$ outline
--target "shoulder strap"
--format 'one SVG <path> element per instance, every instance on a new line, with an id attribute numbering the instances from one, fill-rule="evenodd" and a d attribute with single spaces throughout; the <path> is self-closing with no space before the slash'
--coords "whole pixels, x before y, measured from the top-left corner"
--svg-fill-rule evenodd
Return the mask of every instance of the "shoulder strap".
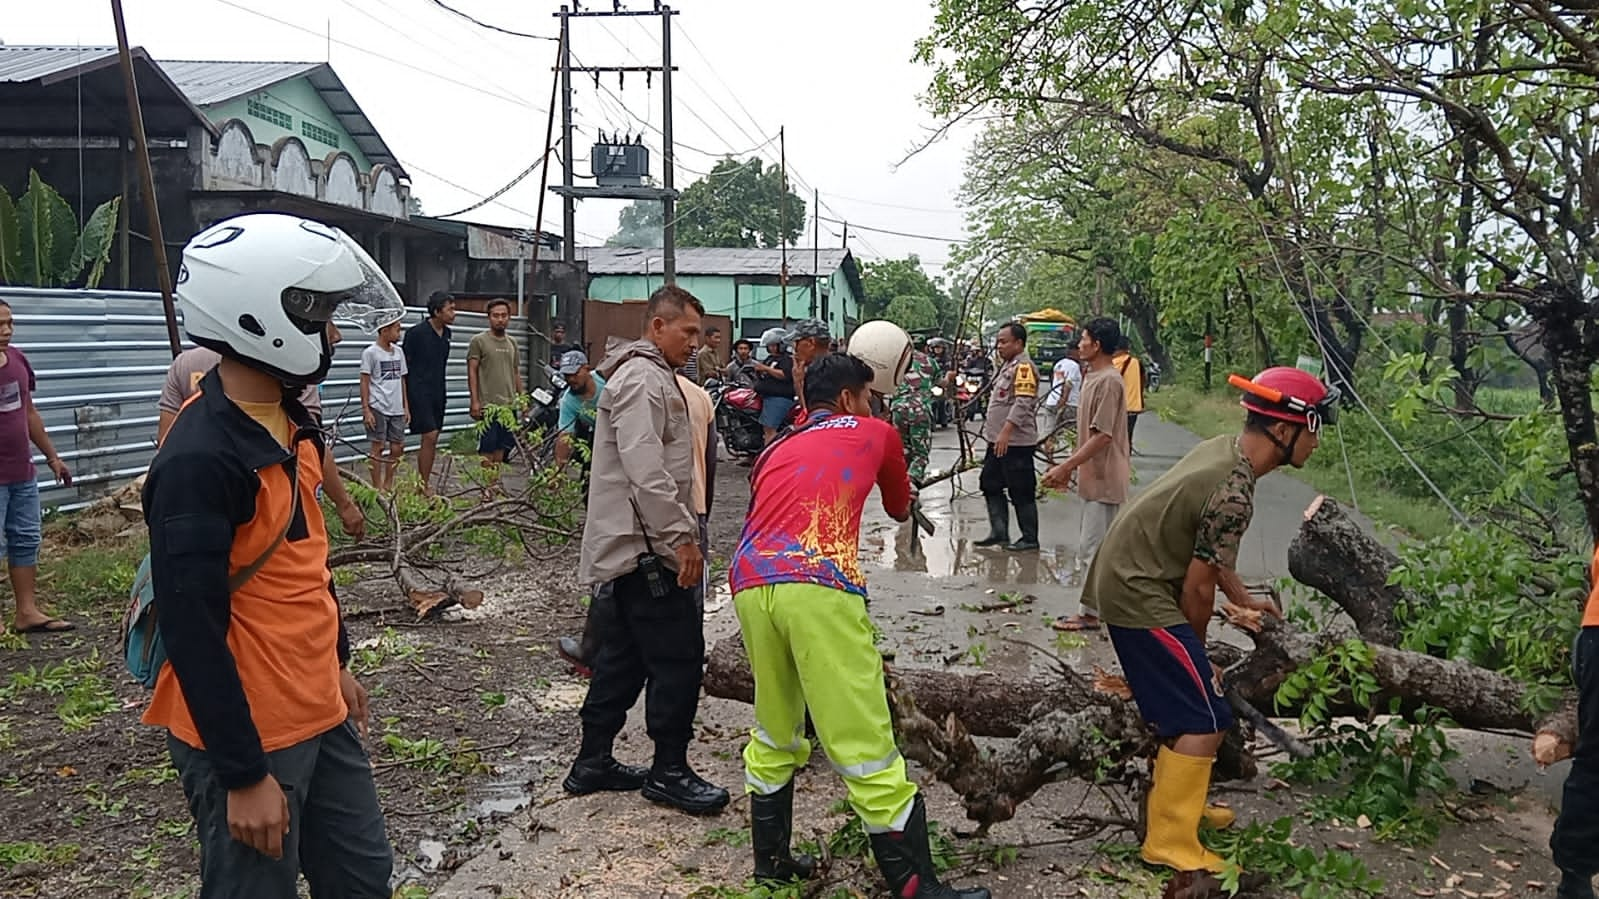
<path id="1" fill-rule="evenodd" d="M 1117 367 L 1120 374 L 1124 375 L 1130 366 L 1133 357 L 1130 355 L 1117 366 Z"/>
<path id="2" fill-rule="evenodd" d="M 298 473 L 300 464 L 298 453 L 298 441 L 294 441 L 293 463 L 289 472 L 289 480 L 292 499 L 289 514 L 282 529 L 274 540 L 256 560 L 230 577 L 228 583 L 230 593 L 238 591 L 259 572 L 283 543 L 295 519 L 299 515 L 301 503 L 298 488 Z"/>

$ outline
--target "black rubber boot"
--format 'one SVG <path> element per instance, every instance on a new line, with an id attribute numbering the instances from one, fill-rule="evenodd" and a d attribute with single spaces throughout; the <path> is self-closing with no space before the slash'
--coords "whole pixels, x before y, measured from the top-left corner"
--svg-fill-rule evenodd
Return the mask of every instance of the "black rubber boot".
<path id="1" fill-rule="evenodd" d="M 1591 876 L 1587 877 L 1564 871 L 1556 895 L 1556 899 L 1595 899 Z"/>
<path id="2" fill-rule="evenodd" d="M 754 856 L 754 878 L 759 886 L 778 886 L 811 878 L 814 871 L 814 860 L 806 855 L 793 856 L 791 849 L 793 785 L 792 781 L 777 792 L 769 795 L 751 794 L 751 840 Z"/>
<path id="3" fill-rule="evenodd" d="M 931 857 L 924 801 L 918 794 L 913 801 L 912 811 L 903 831 L 871 834 L 870 839 L 874 857 L 895 899 L 992 899 L 989 890 L 980 887 L 956 888 L 939 883 Z"/>
<path id="4" fill-rule="evenodd" d="M 989 535 L 982 540 L 974 541 L 973 545 L 979 547 L 1000 546 L 1009 542 L 1009 505 L 1003 493 L 995 495 L 985 495 L 990 529 Z"/>
<path id="5" fill-rule="evenodd" d="M 1038 537 L 1039 526 L 1038 521 L 1038 508 L 1036 502 L 1027 502 L 1016 507 L 1016 515 L 1021 535 L 1019 539 L 1006 545 L 1009 551 L 1034 551 L 1040 548 Z"/>

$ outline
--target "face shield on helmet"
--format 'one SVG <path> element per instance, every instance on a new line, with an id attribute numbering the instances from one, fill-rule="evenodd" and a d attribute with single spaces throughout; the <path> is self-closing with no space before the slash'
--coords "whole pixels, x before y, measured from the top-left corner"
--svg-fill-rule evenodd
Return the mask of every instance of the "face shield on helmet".
<path id="1" fill-rule="evenodd" d="M 284 311 L 297 328 L 309 335 L 322 333 L 330 320 L 341 328 L 356 328 L 370 335 L 405 316 L 403 303 L 390 281 L 366 251 L 343 231 L 334 229 L 341 247 L 352 256 L 360 281 L 352 286 L 331 290 L 316 290 L 318 278 L 314 276 L 301 284 L 284 288 L 282 298 Z"/>

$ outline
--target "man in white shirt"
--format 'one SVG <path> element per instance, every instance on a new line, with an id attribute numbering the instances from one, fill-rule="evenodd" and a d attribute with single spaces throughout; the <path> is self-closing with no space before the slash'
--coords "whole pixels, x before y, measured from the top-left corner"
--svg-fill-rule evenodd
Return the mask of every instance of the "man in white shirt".
<path id="1" fill-rule="evenodd" d="M 1068 451 L 1072 444 L 1072 435 L 1066 429 L 1074 430 L 1076 426 L 1079 397 L 1082 389 L 1083 373 L 1080 365 L 1073 356 L 1069 355 L 1055 362 L 1052 371 L 1051 386 L 1044 402 L 1043 425 L 1041 431 L 1045 436 L 1045 446 L 1049 461 L 1053 463 L 1056 449 L 1063 441 Z"/>

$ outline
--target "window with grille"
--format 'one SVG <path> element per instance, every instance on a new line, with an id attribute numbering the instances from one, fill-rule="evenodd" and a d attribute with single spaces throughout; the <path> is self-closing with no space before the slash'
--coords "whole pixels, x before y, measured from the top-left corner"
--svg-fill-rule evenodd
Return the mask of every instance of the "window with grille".
<path id="1" fill-rule="evenodd" d="M 293 131 L 293 120 L 289 113 L 255 99 L 248 99 L 247 104 L 247 113 L 251 116 L 261 119 L 284 129 Z"/>
<path id="2" fill-rule="evenodd" d="M 339 136 L 335 131 L 302 119 L 300 131 L 302 135 L 326 145 L 336 148 L 340 146 Z"/>

